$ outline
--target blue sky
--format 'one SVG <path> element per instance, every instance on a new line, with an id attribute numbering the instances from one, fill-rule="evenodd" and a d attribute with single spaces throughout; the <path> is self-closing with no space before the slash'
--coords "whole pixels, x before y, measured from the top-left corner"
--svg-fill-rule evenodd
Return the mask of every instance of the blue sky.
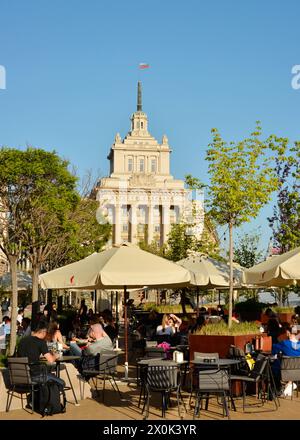
<path id="1" fill-rule="evenodd" d="M 285 2 L 274 0 L 243 2 L 239 0 L 215 1 L 186 0 L 116 1 L 92 0 L 84 2 L 76 0 L 26 0 L 0 0 L 0 64 L 6 68 L 7 88 L 0 91 L 0 145 L 23 148 L 26 144 L 55 150 L 76 166 L 81 176 L 89 169 L 103 176 L 108 174 L 107 154 L 117 131 L 124 137 L 129 129 L 129 118 L 136 105 L 136 83 L 139 78 L 143 83 L 143 108 L 148 114 L 150 132 L 159 140 L 166 133 L 173 149 L 171 167 L 172 174 L 178 179 L 189 173 L 208 181 L 207 164 L 204 160 L 206 147 L 211 140 L 210 128 L 217 127 L 226 140 L 242 139 L 249 134 L 257 120 L 261 120 L 265 136 L 272 133 L 289 137 L 293 141 L 300 138 L 300 91 L 291 88 L 292 66 L 300 64 L 299 43 L 299 27 L 300 5 L 296 0 Z M 262 234 L 262 246 L 266 247 L 271 233 L 266 218 L 272 211 L 270 206 L 262 210 L 258 219 L 246 226 L 243 230 L 254 230 L 260 226 Z M 137 65 L 141 62 L 148 62 L 151 68 L 140 72 Z"/>

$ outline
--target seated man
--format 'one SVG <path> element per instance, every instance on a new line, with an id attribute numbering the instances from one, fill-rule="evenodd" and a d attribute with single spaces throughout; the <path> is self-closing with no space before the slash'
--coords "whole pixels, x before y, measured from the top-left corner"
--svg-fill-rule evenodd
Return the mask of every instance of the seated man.
<path id="1" fill-rule="evenodd" d="M 53 363 L 57 359 L 59 355 L 54 355 L 50 353 L 46 343 L 45 339 L 47 332 L 47 328 L 44 322 L 39 322 L 35 331 L 29 336 L 22 337 L 19 344 L 18 351 L 18 357 L 28 357 L 29 363 L 38 363 L 41 359 L 42 355 L 49 363 Z M 47 375 L 47 381 L 54 381 L 58 383 L 62 389 L 65 385 L 65 382 L 61 379 L 57 377 L 49 372 Z M 33 378 L 38 377 L 40 372 L 40 368 L 36 365 L 31 368 L 31 374 Z"/>
<path id="2" fill-rule="evenodd" d="M 93 324 L 90 326 L 89 335 L 86 346 L 84 349 L 85 354 L 95 356 L 102 351 L 113 350 L 113 346 L 112 342 L 110 338 L 103 329 L 102 324 Z M 82 355 L 82 351 L 75 341 L 71 341 L 70 346 L 70 354 L 80 356 Z"/>

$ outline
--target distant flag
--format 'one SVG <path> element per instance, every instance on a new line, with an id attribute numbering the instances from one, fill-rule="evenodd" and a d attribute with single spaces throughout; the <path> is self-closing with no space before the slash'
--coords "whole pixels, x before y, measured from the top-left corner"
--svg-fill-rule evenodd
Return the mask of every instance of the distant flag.
<path id="1" fill-rule="evenodd" d="M 150 65 L 146 63 L 140 63 L 139 66 L 140 69 L 145 69 L 150 67 Z"/>

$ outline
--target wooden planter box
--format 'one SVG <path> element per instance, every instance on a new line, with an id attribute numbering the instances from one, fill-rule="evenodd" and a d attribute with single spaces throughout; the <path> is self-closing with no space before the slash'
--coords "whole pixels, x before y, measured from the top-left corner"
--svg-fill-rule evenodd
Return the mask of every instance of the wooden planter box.
<path id="1" fill-rule="evenodd" d="M 292 312 L 280 312 L 277 314 L 280 321 L 280 322 L 285 323 L 283 322 L 290 323 L 292 322 L 292 316 L 295 314 Z M 265 324 L 267 323 L 269 319 L 267 315 L 263 314 L 261 314 L 260 321 L 263 323 L 261 324 Z"/>
<path id="2" fill-rule="evenodd" d="M 278 315 L 280 322 L 285 323 L 283 322 L 290 323 L 292 322 L 292 316 L 295 314 L 292 312 L 282 312 L 278 313 Z"/>
<path id="3" fill-rule="evenodd" d="M 222 358 L 227 358 L 230 346 L 230 345 L 234 345 L 244 351 L 246 343 L 254 341 L 257 335 L 253 334 L 245 335 L 230 336 L 224 335 L 199 335 L 189 334 L 190 360 L 194 360 L 194 352 L 218 352 L 221 359 Z"/>

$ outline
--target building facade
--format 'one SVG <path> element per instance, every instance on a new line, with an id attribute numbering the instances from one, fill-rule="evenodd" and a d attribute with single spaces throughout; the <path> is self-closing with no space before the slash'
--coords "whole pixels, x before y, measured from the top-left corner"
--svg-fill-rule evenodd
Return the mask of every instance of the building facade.
<path id="1" fill-rule="evenodd" d="M 131 127 L 129 132 L 123 140 L 117 132 L 108 157 L 110 164 L 110 176 L 101 179 L 96 189 L 96 197 L 100 204 L 99 215 L 109 219 L 113 226 L 112 244 L 120 244 L 125 241 L 136 243 L 143 241 L 149 244 L 154 241 L 161 245 L 166 242 L 172 224 L 178 222 L 185 216 L 190 205 L 189 192 L 185 189 L 183 181 L 174 179 L 170 172 L 170 160 L 171 150 L 167 136 L 163 135 L 161 144 L 148 132 L 148 116 L 142 109 L 142 92 L 141 83 L 138 81 L 137 109 L 131 116 Z M 197 206 L 203 213 L 203 204 Z M 203 228 L 203 219 L 200 225 L 201 233 Z"/>

